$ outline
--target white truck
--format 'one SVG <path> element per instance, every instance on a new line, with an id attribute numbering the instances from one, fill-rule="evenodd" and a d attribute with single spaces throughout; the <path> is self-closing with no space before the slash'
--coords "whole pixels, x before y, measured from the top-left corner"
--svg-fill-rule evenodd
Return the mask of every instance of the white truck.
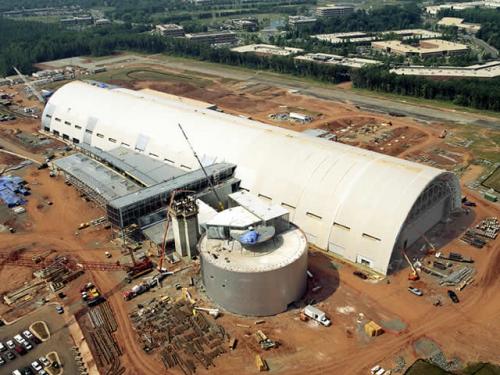
<path id="1" fill-rule="evenodd" d="M 331 321 L 329 320 L 324 312 L 315 307 L 311 305 L 307 305 L 304 310 L 304 314 L 308 317 L 317 321 L 323 325 L 327 327 L 331 325 Z"/>

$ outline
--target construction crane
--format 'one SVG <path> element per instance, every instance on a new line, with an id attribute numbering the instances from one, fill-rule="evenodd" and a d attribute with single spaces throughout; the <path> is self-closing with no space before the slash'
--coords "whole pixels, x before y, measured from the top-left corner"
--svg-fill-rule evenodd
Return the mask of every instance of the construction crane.
<path id="1" fill-rule="evenodd" d="M 219 207 L 220 211 L 224 210 L 224 206 L 220 197 L 216 191 L 213 184 L 206 171 L 191 143 L 180 123 L 178 123 L 178 125 L 191 150 L 194 156 L 198 162 L 209 184 L 210 188 L 214 194 L 218 202 Z"/>
<path id="2" fill-rule="evenodd" d="M 44 98 L 33 86 L 19 70 L 15 67 L 13 67 L 13 68 L 18 75 L 23 81 L 26 86 L 28 87 L 31 92 L 41 103 L 45 104 L 45 100 Z"/>

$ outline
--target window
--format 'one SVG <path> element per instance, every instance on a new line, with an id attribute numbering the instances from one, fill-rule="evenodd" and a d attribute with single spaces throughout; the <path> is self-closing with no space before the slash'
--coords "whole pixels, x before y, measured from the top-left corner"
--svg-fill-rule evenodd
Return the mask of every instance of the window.
<path id="1" fill-rule="evenodd" d="M 56 117 L 55 120 L 55 121 L 60 122 L 61 122 L 61 119 Z"/>
<path id="2" fill-rule="evenodd" d="M 66 134 L 63 134 L 62 137 L 64 140 L 69 140 L 70 137 Z"/>
<path id="3" fill-rule="evenodd" d="M 282 202 L 281 205 L 285 208 L 294 210 L 297 208 L 284 202 Z"/>
<path id="4" fill-rule="evenodd" d="M 332 224 L 336 227 L 346 230 L 350 230 L 350 226 L 349 228 L 348 226 L 335 222 Z"/>
<path id="5" fill-rule="evenodd" d="M 75 138 L 72 139 L 73 143 L 78 144 L 79 143 L 79 139 Z"/>
<path id="6" fill-rule="evenodd" d="M 93 132 L 91 130 L 87 129 L 84 131 L 89 134 L 92 134 Z"/>
<path id="7" fill-rule="evenodd" d="M 186 170 L 191 170 L 191 168 L 185 165 L 181 164 L 181 168 L 188 169 Z"/>
<path id="8" fill-rule="evenodd" d="M 103 138 L 104 138 L 104 135 L 99 133 L 95 134 L 98 136 L 96 137 Z"/>
<path id="9" fill-rule="evenodd" d="M 158 155 L 153 153 L 149 153 L 150 156 L 157 157 L 158 159 L 159 156 Z"/>
<path id="10" fill-rule="evenodd" d="M 130 145 L 126 143 L 122 142 L 121 143 L 122 146 L 130 147 Z"/>
<path id="11" fill-rule="evenodd" d="M 52 119 L 52 116 L 48 114 L 46 114 L 45 117 L 50 119 L 51 117 Z"/>
<path id="12" fill-rule="evenodd" d="M 50 127 L 46 126 L 44 126 L 44 130 L 46 131 L 50 131 Z"/>
<path id="13" fill-rule="evenodd" d="M 306 215 L 313 218 L 321 220 L 322 218 L 322 217 L 318 215 L 311 212 L 306 212 Z"/>
<path id="14" fill-rule="evenodd" d="M 75 128 L 80 130 L 81 128 L 82 130 L 82 127 L 78 125 L 75 125 Z"/>
<path id="15" fill-rule="evenodd" d="M 172 164 L 175 164 L 175 162 L 169 159 L 165 158 L 164 157 L 164 161 L 168 162 Z"/>
<path id="16" fill-rule="evenodd" d="M 109 141 L 113 143 L 116 143 L 117 142 L 116 139 L 110 138 L 108 138 Z"/>
<path id="17" fill-rule="evenodd" d="M 71 123 L 67 121 L 65 121 L 64 124 L 70 126 L 71 126 Z"/>
<path id="18" fill-rule="evenodd" d="M 381 241 L 381 239 L 371 235 L 364 233 L 363 232 L 362 237 L 377 241 Z"/>

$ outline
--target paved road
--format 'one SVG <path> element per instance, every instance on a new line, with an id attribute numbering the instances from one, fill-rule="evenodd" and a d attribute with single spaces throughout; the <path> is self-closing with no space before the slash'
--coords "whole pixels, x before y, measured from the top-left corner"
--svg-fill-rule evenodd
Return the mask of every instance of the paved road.
<path id="1" fill-rule="evenodd" d="M 148 58 L 138 59 L 136 63 L 140 61 L 162 65 L 168 68 L 190 71 L 232 79 L 265 84 L 292 90 L 298 90 L 302 93 L 322 99 L 351 103 L 358 106 L 362 109 L 383 113 L 396 112 L 421 121 L 427 121 L 448 122 L 480 126 L 500 130 L 500 120 L 486 116 L 472 113 L 422 106 L 391 100 L 362 95 L 351 91 L 337 88 L 327 88 L 326 85 L 266 72 L 254 72 L 217 64 L 210 64 L 192 60 L 185 60 L 181 62 L 177 59 L 160 56 Z"/>
<path id="2" fill-rule="evenodd" d="M 471 37 L 465 37 L 470 40 L 484 49 L 493 57 L 491 58 L 498 58 L 499 54 L 499 51 L 495 48 L 484 41 L 474 36 L 469 36 Z"/>
<path id="3" fill-rule="evenodd" d="M 74 345 L 63 317 L 57 314 L 53 304 L 49 304 L 11 324 L 0 327 L 0 341 L 5 344 L 6 341 L 12 339 L 13 336 L 28 328 L 29 325 L 36 321 L 42 320 L 46 322 L 51 333 L 51 339 L 36 346 L 24 356 L 16 355 L 15 359 L 8 362 L 0 368 L 0 374 L 10 374 L 13 370 L 28 366 L 35 360 L 41 356 L 46 356 L 47 353 L 54 351 L 58 352 L 59 357 L 63 365 L 65 374 L 77 374 L 77 368 L 70 349 Z M 0 353 L 4 357 L 4 353 Z"/>

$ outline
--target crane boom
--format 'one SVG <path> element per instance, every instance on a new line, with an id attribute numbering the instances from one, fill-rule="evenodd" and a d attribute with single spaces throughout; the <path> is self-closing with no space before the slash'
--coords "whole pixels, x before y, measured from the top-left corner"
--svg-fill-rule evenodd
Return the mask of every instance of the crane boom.
<path id="1" fill-rule="evenodd" d="M 224 206 L 220 197 L 216 191 L 213 184 L 206 171 L 191 143 L 180 123 L 178 123 L 178 125 L 191 150 L 194 156 L 198 162 L 208 182 L 210 187 L 216 198 L 218 202 L 220 210 L 224 210 Z"/>
<path id="2" fill-rule="evenodd" d="M 43 97 L 33 86 L 19 70 L 15 67 L 13 67 L 13 68 L 18 75 L 23 81 L 33 94 L 41 103 L 45 103 L 45 101 Z"/>

